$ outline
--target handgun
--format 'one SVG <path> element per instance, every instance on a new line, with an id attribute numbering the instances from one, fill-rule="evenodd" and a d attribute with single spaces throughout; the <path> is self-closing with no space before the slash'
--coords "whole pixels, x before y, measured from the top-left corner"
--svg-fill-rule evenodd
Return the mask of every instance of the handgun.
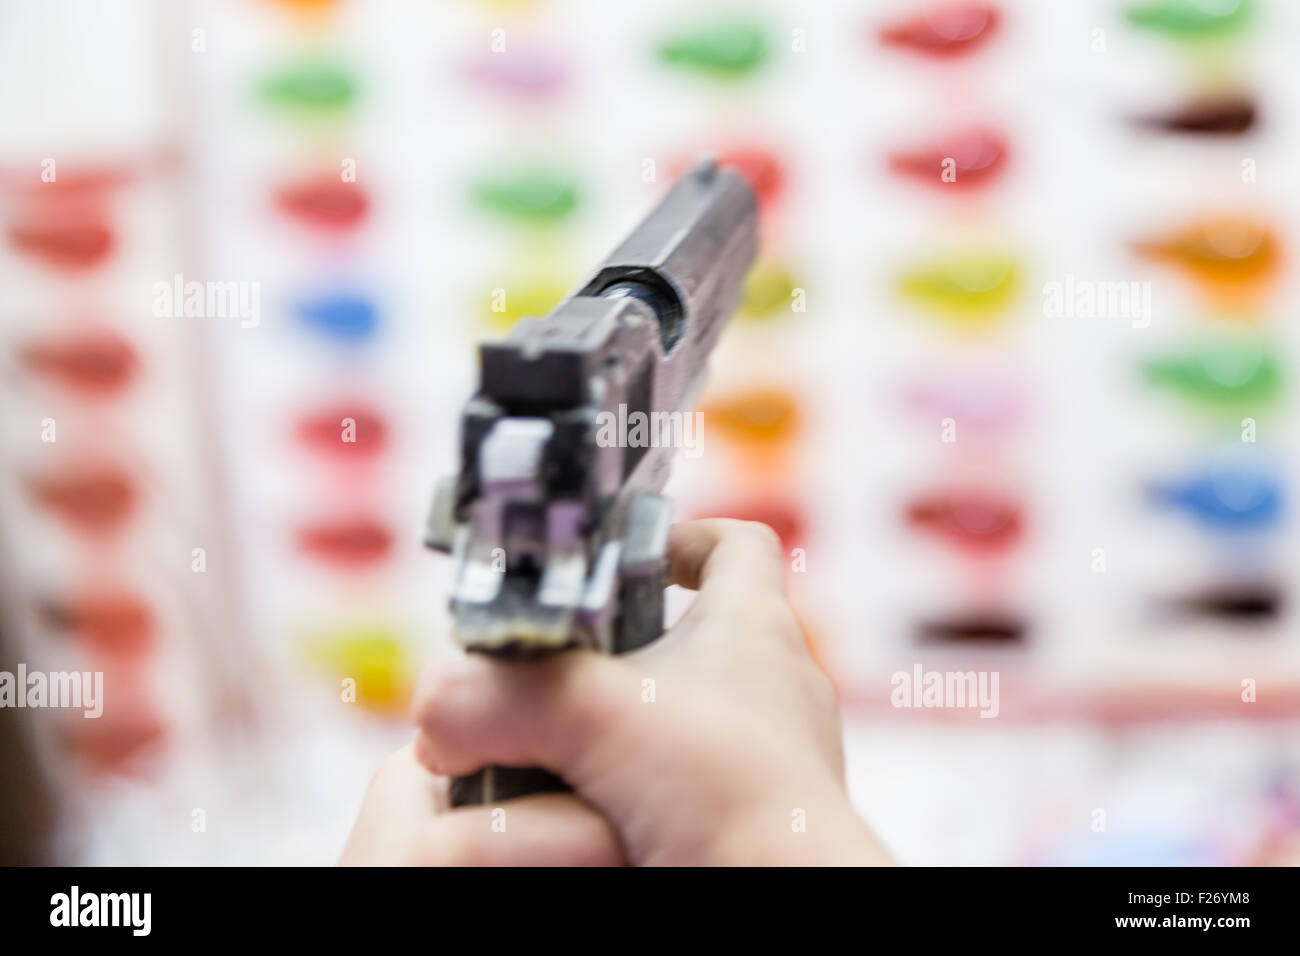
<path id="1" fill-rule="evenodd" d="M 758 206 L 752 187 L 739 173 L 706 158 L 680 179 L 605 261 L 546 316 L 519 319 L 503 340 L 479 346 L 479 386 L 460 415 L 459 471 L 437 483 L 424 541 L 453 558 L 450 600 L 453 639 L 467 651 L 526 658 L 576 647 L 620 655 L 661 636 L 672 502 L 662 494 L 676 449 L 654 432 L 666 414 L 689 415 L 704 384 L 709 356 L 743 293 L 744 281 L 758 249 Z M 450 783 L 452 805 L 491 803 L 533 793 L 565 789 L 563 781 L 542 768 L 488 767 Z M 613 421 L 635 421 L 638 415 L 652 427 L 628 431 L 609 427 Z"/>

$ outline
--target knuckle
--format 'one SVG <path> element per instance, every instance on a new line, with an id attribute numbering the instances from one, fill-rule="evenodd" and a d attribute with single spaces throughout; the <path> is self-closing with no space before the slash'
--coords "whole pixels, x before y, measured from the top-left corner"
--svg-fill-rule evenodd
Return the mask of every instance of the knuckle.
<path id="1" fill-rule="evenodd" d="M 433 739 L 426 733 L 419 731 L 412 749 L 417 762 L 427 770 L 436 774 L 447 772 L 443 756 Z"/>
<path id="2" fill-rule="evenodd" d="M 566 660 L 556 660 L 553 665 L 559 669 L 551 703 L 552 719 L 540 721 L 535 728 L 533 744 L 537 761 L 562 774 L 571 770 L 598 750 L 627 739 L 635 733 L 636 720 L 641 711 L 641 681 L 637 672 L 616 659 L 591 652 L 578 651 L 564 656 Z"/>
<path id="3" fill-rule="evenodd" d="M 560 669 L 559 694 L 563 697 L 566 710 L 575 730 L 581 731 L 588 728 L 600 728 L 607 725 L 621 711 L 619 696 L 610 675 L 612 661 L 592 654 L 580 652 L 555 661 L 555 665 Z"/>
<path id="4" fill-rule="evenodd" d="M 421 679 L 414 710 L 416 723 L 421 727 L 432 733 L 445 726 L 457 710 L 460 702 L 464 699 L 470 686 L 472 676 L 469 668 L 462 661 L 439 663 L 430 668 Z"/>
<path id="5" fill-rule="evenodd" d="M 760 548 L 770 553 L 779 553 L 781 549 L 780 539 L 776 532 L 767 524 L 756 521 L 744 521 L 739 523 L 743 534 L 750 540 L 755 548 Z"/>

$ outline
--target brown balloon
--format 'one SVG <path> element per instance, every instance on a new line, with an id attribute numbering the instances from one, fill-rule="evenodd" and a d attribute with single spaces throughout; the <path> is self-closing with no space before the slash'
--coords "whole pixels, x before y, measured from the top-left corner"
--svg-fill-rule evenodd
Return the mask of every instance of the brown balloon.
<path id="1" fill-rule="evenodd" d="M 1172 133 L 1225 136 L 1240 135 L 1251 131 L 1259 121 L 1256 103 L 1249 96 L 1232 96 L 1195 100 L 1164 113 L 1141 117 L 1137 121 L 1140 125 Z"/>

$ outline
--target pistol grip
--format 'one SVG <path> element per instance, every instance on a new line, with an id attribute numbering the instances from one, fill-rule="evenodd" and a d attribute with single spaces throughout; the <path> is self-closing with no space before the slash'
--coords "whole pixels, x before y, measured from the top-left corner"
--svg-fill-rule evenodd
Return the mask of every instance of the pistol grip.
<path id="1" fill-rule="evenodd" d="M 568 787 L 561 778 L 545 770 L 537 768 L 490 766 L 466 776 L 452 778 L 449 790 L 451 806 L 456 807 L 474 805 L 494 805 L 508 800 L 539 793 L 567 791 Z"/>

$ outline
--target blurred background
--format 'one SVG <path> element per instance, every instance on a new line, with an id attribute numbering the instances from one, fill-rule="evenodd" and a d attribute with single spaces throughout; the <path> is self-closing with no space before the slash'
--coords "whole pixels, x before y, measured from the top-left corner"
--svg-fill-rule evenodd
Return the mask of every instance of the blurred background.
<path id="1" fill-rule="evenodd" d="M 594 0 L 0 0 L 0 652 L 0 671 L 102 671 L 104 714 L 7 706 L 0 712 L 1 862 L 326 864 L 336 859 L 371 770 L 409 736 L 405 707 L 418 670 L 448 648 L 447 560 L 420 547 L 433 480 L 454 468 L 458 410 L 475 386 L 475 343 L 550 308 L 604 256 L 688 164 L 706 152 L 748 175 L 762 200 L 763 246 L 742 307 L 716 353 L 699 458 L 680 458 L 672 487 L 682 517 L 728 515 L 770 522 L 791 552 L 790 590 L 817 656 L 842 693 L 853 798 L 902 861 L 918 864 L 1270 864 L 1300 846 L 1300 641 L 1292 601 L 1299 561 L 1290 511 L 1299 457 L 1294 388 L 1300 86 L 1294 67 L 1300 7 L 1261 0 L 1138 0 L 616 4 Z M 972 708 L 894 707 L 895 674 L 997 672 L 997 718 Z"/>

